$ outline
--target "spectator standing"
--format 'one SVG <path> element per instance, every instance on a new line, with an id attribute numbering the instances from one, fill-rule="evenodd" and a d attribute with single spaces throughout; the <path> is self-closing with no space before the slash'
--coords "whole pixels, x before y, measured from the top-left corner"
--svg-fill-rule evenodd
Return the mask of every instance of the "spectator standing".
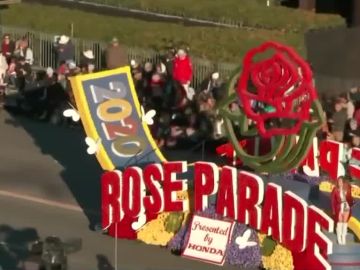
<path id="1" fill-rule="evenodd" d="M 334 113 L 334 100 L 328 94 L 324 93 L 321 98 L 322 107 L 326 113 L 326 117 L 329 119 L 331 118 L 333 113 Z"/>
<path id="2" fill-rule="evenodd" d="M 352 136 L 351 143 L 351 147 L 354 148 L 354 147 L 359 148 L 360 146 L 360 129 L 358 128 L 354 130 L 351 133 L 351 138 Z"/>
<path id="3" fill-rule="evenodd" d="M 175 57 L 176 52 L 175 49 L 171 48 L 172 49 L 169 49 L 164 59 L 164 63 L 167 73 L 167 77 L 168 75 L 169 81 L 172 77 L 173 73 L 173 65 Z"/>
<path id="4" fill-rule="evenodd" d="M 8 64 L 5 56 L 1 53 L 0 54 L 0 85 L 3 85 L 4 84 L 5 76 L 6 78 L 6 73 L 8 69 Z"/>
<path id="5" fill-rule="evenodd" d="M 14 53 L 15 57 L 24 57 L 27 64 L 28 63 L 29 65 L 33 65 L 34 60 L 33 55 L 33 51 L 29 48 L 27 39 L 23 39 L 19 41 L 18 46 L 15 50 Z"/>
<path id="6" fill-rule="evenodd" d="M 360 89 L 357 87 L 353 87 L 355 88 L 351 88 L 350 91 L 349 95 L 349 99 L 353 101 L 354 103 L 355 104 L 360 102 Z"/>
<path id="7" fill-rule="evenodd" d="M 352 119 L 354 115 L 355 111 L 355 107 L 352 101 L 348 99 L 347 100 L 346 106 L 348 119 Z"/>
<path id="8" fill-rule="evenodd" d="M 8 63 L 10 63 L 11 58 L 15 49 L 15 43 L 10 39 L 10 35 L 9 34 L 5 34 L 3 38 L 1 52 L 2 50 L 2 54 L 6 57 Z"/>
<path id="9" fill-rule="evenodd" d="M 7 76 L 9 83 L 10 81 L 11 86 L 16 86 L 16 60 L 13 56 L 10 60 L 6 74 L 6 78 Z"/>
<path id="10" fill-rule="evenodd" d="M 23 91 L 26 85 L 26 81 L 27 82 L 31 80 L 32 73 L 31 66 L 25 61 L 25 57 L 20 57 L 15 69 L 16 73 L 17 82 L 17 86 L 21 92 L 22 91 Z"/>
<path id="11" fill-rule="evenodd" d="M 340 100 L 342 101 L 343 105 L 343 106 L 347 111 L 348 119 L 350 119 L 354 116 L 355 108 L 354 104 L 352 102 L 348 97 L 348 94 L 343 94 L 341 95 L 340 96 Z"/>
<path id="12" fill-rule="evenodd" d="M 156 73 L 160 75 L 162 78 L 162 79 L 166 80 L 167 76 L 167 73 L 166 66 L 162 63 L 158 64 L 156 66 Z"/>
<path id="13" fill-rule="evenodd" d="M 160 75 L 161 74 L 156 73 L 152 76 L 150 84 L 151 88 L 152 102 L 154 109 L 158 112 L 162 109 L 163 105 L 163 101 L 164 101 L 163 97 L 164 93 L 163 92 L 164 86 L 164 82 Z"/>
<path id="14" fill-rule="evenodd" d="M 212 93 L 208 87 L 207 89 L 205 89 L 198 94 L 196 100 L 199 113 L 200 112 L 207 111 L 212 111 L 214 108 L 216 102 L 214 98 L 213 97 Z"/>
<path id="15" fill-rule="evenodd" d="M 113 38 L 113 39 L 109 47 L 107 48 L 106 53 L 106 59 L 107 69 L 113 69 L 121 67 L 129 65 L 128 64 L 128 58 L 125 49 L 121 46 L 120 45 L 117 38 Z"/>
<path id="16" fill-rule="evenodd" d="M 356 110 L 354 114 L 354 118 L 356 121 L 358 126 L 360 126 L 360 108 L 356 109 Z"/>
<path id="17" fill-rule="evenodd" d="M 131 70 L 133 77 L 135 87 L 138 97 L 138 98 L 143 105 L 145 105 L 146 101 L 146 92 L 145 88 L 144 71 L 142 67 L 134 60 L 132 60 L 131 63 Z"/>
<path id="18" fill-rule="evenodd" d="M 57 56 L 57 61 L 58 65 L 62 62 L 66 62 L 72 60 L 74 61 L 75 59 L 75 48 L 71 41 L 69 37 L 63 34 L 55 45 L 55 48 Z"/>
<path id="19" fill-rule="evenodd" d="M 192 100 L 192 94 L 190 91 L 190 85 L 193 73 L 192 63 L 190 58 L 185 51 L 186 50 L 180 49 L 177 54 L 174 60 L 173 65 L 173 78 L 174 80 L 179 82 L 184 88 L 186 92 L 188 99 Z"/>
<path id="20" fill-rule="evenodd" d="M 84 50 L 82 57 L 80 61 L 80 67 L 83 73 L 89 73 L 95 64 L 95 58 L 94 54 L 92 50 L 86 50 L 85 52 Z"/>
<path id="21" fill-rule="evenodd" d="M 201 86 L 202 90 L 208 90 L 212 95 L 217 102 L 221 101 L 224 96 L 226 93 L 225 89 L 223 89 L 223 84 L 220 78 L 220 74 L 217 72 L 213 72 L 215 73 L 212 73 L 210 78 L 206 80 L 205 81 Z"/>
<path id="22" fill-rule="evenodd" d="M 54 71 L 51 67 L 48 67 L 46 70 L 45 84 L 47 85 L 51 85 L 55 83 L 56 81 L 57 83 L 57 77 Z"/>
<path id="23" fill-rule="evenodd" d="M 154 73 L 154 67 L 152 63 L 148 62 L 146 62 L 142 71 L 142 81 L 143 97 L 143 101 L 145 104 L 150 106 L 152 102 L 152 89 L 151 85 L 152 77 Z"/>
<path id="24" fill-rule="evenodd" d="M 341 100 L 338 100 L 335 104 L 335 111 L 332 117 L 332 132 L 335 141 L 341 142 L 343 141 L 345 126 L 347 122 L 347 112 L 346 108 L 343 107 L 343 104 Z"/>

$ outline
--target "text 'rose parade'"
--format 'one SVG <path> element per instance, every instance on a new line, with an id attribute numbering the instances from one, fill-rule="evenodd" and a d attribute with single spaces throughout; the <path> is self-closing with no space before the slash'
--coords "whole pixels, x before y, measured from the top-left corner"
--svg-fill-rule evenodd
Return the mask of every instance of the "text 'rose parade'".
<path id="1" fill-rule="evenodd" d="M 268 42 L 249 51 L 245 57 L 241 73 L 237 72 L 228 85 L 229 97 L 224 103 L 221 110 L 228 137 L 232 144 L 238 158 L 246 165 L 258 172 L 274 173 L 292 169 L 298 166 L 305 157 L 312 143 L 313 137 L 324 122 L 324 113 L 318 100 L 316 91 L 313 82 L 313 76 L 309 64 L 300 57 L 292 48 L 273 42 Z M 251 153 L 238 142 L 244 139 L 248 141 L 258 140 L 263 149 L 267 143 L 271 145 L 269 152 L 259 154 Z M 236 103 L 239 106 L 231 106 Z"/>

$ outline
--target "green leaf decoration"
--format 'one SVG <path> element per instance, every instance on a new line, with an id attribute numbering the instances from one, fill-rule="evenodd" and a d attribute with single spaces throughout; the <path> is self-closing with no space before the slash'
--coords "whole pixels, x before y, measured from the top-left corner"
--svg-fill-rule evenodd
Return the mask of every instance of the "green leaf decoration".
<path id="1" fill-rule="evenodd" d="M 222 102 L 219 106 L 219 110 L 224 122 L 224 126 L 229 140 L 233 146 L 237 156 L 242 160 L 244 164 L 250 167 L 255 171 L 259 173 L 277 173 L 293 169 L 297 167 L 305 157 L 312 144 L 312 140 L 316 133 L 325 121 L 323 111 L 319 100 L 315 100 L 312 105 L 312 110 L 311 119 L 303 124 L 299 135 L 299 139 L 296 143 L 296 135 L 280 136 L 274 136 L 274 144 L 270 152 L 264 155 L 257 156 L 248 154 L 238 142 L 239 139 L 236 135 L 234 123 L 235 121 L 241 124 L 238 126 L 241 136 L 246 137 L 255 137 L 259 135 L 256 129 L 249 127 L 247 118 L 245 114 L 241 109 L 235 112 L 230 111 L 229 106 L 232 102 L 237 102 L 237 94 L 231 92 L 235 87 L 237 79 L 240 73 L 238 69 L 230 81 L 227 86 L 228 88 L 229 97 Z"/>
<path id="2" fill-rule="evenodd" d="M 274 251 L 277 244 L 271 237 L 267 236 L 263 241 L 261 246 L 261 250 L 262 256 L 267 256 L 265 257 L 271 256 Z"/>
<path id="3" fill-rule="evenodd" d="M 170 233 L 175 233 L 181 228 L 183 220 L 184 220 L 184 214 L 181 212 L 173 212 L 166 218 L 165 223 L 165 230 Z"/>

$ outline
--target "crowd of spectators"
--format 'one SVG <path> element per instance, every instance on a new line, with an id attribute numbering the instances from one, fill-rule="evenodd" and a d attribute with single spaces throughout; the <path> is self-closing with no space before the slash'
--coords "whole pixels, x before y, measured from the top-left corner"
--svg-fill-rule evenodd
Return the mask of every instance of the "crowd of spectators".
<path id="1" fill-rule="evenodd" d="M 0 84 L 3 88 L 6 85 L 10 85 L 22 90 L 25 88 L 26 82 L 31 80 L 32 72 L 31 67 L 34 61 L 33 54 L 26 37 L 20 39 L 16 41 L 11 40 L 10 35 L 5 34 L 3 38 L 1 46 L 0 63 Z"/>
<path id="2" fill-rule="evenodd" d="M 344 160 L 349 160 L 350 149 L 354 147 L 360 147 L 360 88 L 354 87 L 347 92 L 336 97 L 332 97 L 324 95 L 322 98 L 322 106 L 326 115 L 326 121 L 319 135 L 319 139 L 329 139 L 344 143 L 345 147 L 344 155 Z"/>
<path id="3" fill-rule="evenodd" d="M 218 114 L 217 106 L 227 93 L 219 73 L 214 71 L 197 89 L 192 89 L 193 67 L 188 48 L 184 47 L 176 48 L 168 47 L 160 63 L 154 64 L 149 62 L 143 63 L 128 59 L 126 51 L 114 37 L 106 51 L 106 68 L 110 69 L 130 65 L 134 83 L 140 103 L 146 111 L 154 109 L 156 113 L 154 123 L 150 128 L 159 146 L 173 147 L 195 145 L 204 141 L 220 141 L 224 136 L 222 121 Z M 70 76 L 95 72 L 95 56 L 92 50 L 85 50 L 82 54 L 79 62 L 75 63 L 75 47 L 70 38 L 64 35 L 55 38 L 54 47 L 57 69 L 48 67 L 42 76 L 34 76 L 32 69 L 34 61 L 33 54 L 26 37 L 13 41 L 9 35 L 5 34 L 2 42 L 0 58 L 0 83 L 1 89 L 13 87 L 26 94 L 26 89 L 39 88 L 44 89 L 45 93 L 32 99 L 26 99 L 29 107 L 29 101 L 35 115 L 42 119 L 49 119 L 55 114 L 57 119 L 62 118 L 62 112 L 66 106 L 76 106 L 69 81 Z M 326 138 L 345 143 L 348 148 L 360 145 L 360 88 L 353 88 L 347 93 L 335 98 L 322 96 L 322 104 L 328 120 L 319 133 L 320 140 Z M 37 81 L 36 88 L 33 81 Z"/>
<path id="4" fill-rule="evenodd" d="M 148 62 L 144 63 L 139 63 L 134 60 L 129 61 L 126 52 L 117 39 L 113 38 L 106 51 L 106 69 L 112 69 L 130 65 L 136 91 L 140 102 L 146 111 L 155 110 L 154 124 L 150 128 L 159 146 L 174 147 L 187 147 L 208 140 L 216 140 L 223 136 L 220 129 L 216 129 L 217 121 L 216 103 L 221 100 L 225 92 L 218 73 L 212 74 L 196 92 L 191 86 L 191 81 L 193 77 L 193 67 L 187 48 L 168 48 L 161 62 L 156 64 Z M 90 73 L 95 71 L 94 54 L 90 50 L 83 52 L 79 65 L 74 62 L 74 47 L 68 37 L 61 36 L 57 43 L 57 57 L 59 65 L 57 72 L 59 81 L 68 92 L 71 103 L 75 106 L 70 85 L 67 79 L 71 76 L 82 73 Z"/>
<path id="5" fill-rule="evenodd" d="M 191 83 L 193 76 L 193 67 L 188 48 L 167 48 L 161 63 L 154 64 L 149 62 L 143 63 L 128 59 L 126 52 L 117 39 L 113 38 L 106 51 L 106 68 L 110 69 L 130 65 L 135 87 L 141 104 L 146 111 L 154 109 L 156 113 L 154 124 L 150 128 L 154 137 L 160 146 L 175 147 L 180 146 L 184 147 L 208 140 L 217 140 L 223 136 L 220 126 L 216 108 L 216 104 L 223 98 L 225 91 L 219 73 L 209 74 L 209 78 L 196 90 L 191 87 Z M 34 59 L 26 37 L 16 42 L 12 41 L 10 35 L 5 34 L 3 39 L 2 46 L 2 57 L 4 64 L 2 70 L 2 85 L 8 88 L 15 87 L 24 97 L 21 106 L 31 108 L 31 113 L 43 120 L 54 119 L 58 121 L 62 116 L 62 111 L 68 106 L 76 106 L 69 79 L 71 76 L 95 72 L 95 56 L 92 50 L 85 50 L 82 54 L 78 63 L 75 62 L 75 47 L 70 37 L 64 35 L 54 38 L 54 49 L 57 69 L 48 67 L 45 72 L 34 74 L 32 67 Z M 40 95 L 32 95 L 34 88 L 43 90 Z"/>
<path id="6" fill-rule="evenodd" d="M 142 66 L 134 61 L 130 63 L 136 89 L 141 103 L 146 110 L 154 109 L 157 113 L 155 117 L 155 124 L 151 126 L 153 136 L 157 139 L 160 146 L 164 145 L 169 148 L 178 146 L 187 147 L 205 141 L 215 141 L 219 139 L 224 135 L 222 131 L 218 126 L 220 121 L 216 106 L 222 99 L 225 93 L 224 84 L 220 79 L 219 73 L 216 72 L 210 75 L 197 90 L 191 87 L 191 81 L 193 73 L 191 61 L 190 57 L 185 49 L 170 49 L 167 54 L 162 63 L 155 65 L 148 63 Z"/>

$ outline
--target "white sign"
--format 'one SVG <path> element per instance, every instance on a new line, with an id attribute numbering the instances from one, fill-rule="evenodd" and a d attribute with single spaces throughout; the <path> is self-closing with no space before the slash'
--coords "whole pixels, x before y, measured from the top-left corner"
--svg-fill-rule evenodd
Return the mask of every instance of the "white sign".
<path id="1" fill-rule="evenodd" d="M 232 233 L 234 225 L 234 222 L 217 220 L 194 215 L 191 224 L 191 229 L 190 236 L 182 255 L 185 257 L 219 265 L 223 265 L 225 261 L 225 257 L 227 246 L 231 238 Z"/>

